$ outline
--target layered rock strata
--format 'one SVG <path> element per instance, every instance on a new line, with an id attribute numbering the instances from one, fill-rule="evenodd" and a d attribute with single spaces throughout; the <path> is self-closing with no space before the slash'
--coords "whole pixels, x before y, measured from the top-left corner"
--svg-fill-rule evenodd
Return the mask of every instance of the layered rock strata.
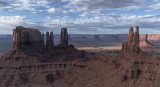
<path id="1" fill-rule="evenodd" d="M 148 36 L 150 35 L 146 34 L 143 34 L 145 35 L 141 35 L 140 38 L 140 47 L 143 48 L 157 48 L 157 46 L 153 44 L 147 39 L 149 39 Z"/>

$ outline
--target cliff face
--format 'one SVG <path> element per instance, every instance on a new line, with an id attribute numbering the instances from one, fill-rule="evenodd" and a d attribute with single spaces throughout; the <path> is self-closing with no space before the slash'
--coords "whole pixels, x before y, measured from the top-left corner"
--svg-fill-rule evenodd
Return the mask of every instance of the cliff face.
<path id="1" fill-rule="evenodd" d="M 51 32 L 46 32 L 46 46 L 44 43 L 44 33 L 42 33 L 37 29 L 33 29 L 25 28 L 21 26 L 17 26 L 19 27 L 16 27 L 16 29 L 13 29 L 13 49 L 20 50 L 24 51 L 30 49 L 38 49 L 49 48 L 53 48 L 54 46 L 54 42 L 53 38 L 54 34 L 53 36 L 53 31 Z"/>
<path id="2" fill-rule="evenodd" d="M 54 46 L 54 36 L 53 31 L 51 32 L 46 32 L 46 37 L 44 41 L 44 33 L 42 33 L 37 29 L 33 29 L 25 28 L 21 26 L 19 26 L 15 28 L 17 29 L 13 29 L 13 45 L 12 49 L 7 53 L 9 54 L 4 55 L 4 59 L 8 59 L 9 58 L 17 60 L 17 58 L 24 58 L 22 57 L 26 55 L 28 56 L 32 56 L 36 57 L 38 61 L 43 62 L 47 62 L 64 61 L 69 61 L 77 59 L 80 59 L 84 57 L 84 51 L 80 51 L 74 48 L 74 45 L 68 45 L 68 37 L 67 28 L 63 28 L 61 29 L 61 33 L 60 44 L 58 46 Z M 23 56 L 19 55 L 22 54 Z M 44 42 L 45 41 L 47 42 Z M 47 44 L 44 44 L 45 43 Z"/>
<path id="3" fill-rule="evenodd" d="M 61 31 L 61 35 L 60 44 L 63 45 L 68 45 L 68 33 L 66 28 L 62 28 Z"/>
<path id="4" fill-rule="evenodd" d="M 64 81 L 63 77 L 66 74 L 71 72 L 73 68 L 80 69 L 84 69 L 87 67 L 85 63 L 79 63 L 79 65 L 76 61 L 74 62 L 69 62 L 77 59 L 78 60 L 82 60 L 82 58 L 85 58 L 85 54 L 86 52 L 75 49 L 73 45 L 68 45 L 68 36 L 67 29 L 62 29 L 61 42 L 62 45 L 54 46 L 53 33 L 54 32 L 47 32 L 46 35 L 46 46 L 44 43 L 44 33 L 41 33 L 39 30 L 35 29 L 30 29 L 20 26 L 13 30 L 13 47 L 9 52 L 4 55 L 0 57 L 0 87 L 54 87 L 58 85 L 58 87 L 64 87 L 63 81 Z M 55 82 L 55 81 L 59 81 L 60 82 Z"/>
<path id="5" fill-rule="evenodd" d="M 136 26 L 136 30 L 134 34 L 133 29 L 133 27 L 130 27 L 128 38 L 128 41 L 123 43 L 122 44 L 122 51 L 125 53 L 138 53 L 140 51 L 139 42 L 139 26 Z"/>
<path id="6" fill-rule="evenodd" d="M 144 35 L 140 35 L 140 47 L 143 48 L 155 48 L 157 47 L 153 44 L 156 44 L 150 41 L 149 40 L 148 36 L 150 35 L 147 34 L 142 34 Z"/>
<path id="7" fill-rule="evenodd" d="M 49 32 L 46 32 L 46 48 L 53 48 L 54 44 L 53 37 L 53 30 L 52 33 L 51 31 L 49 35 Z"/>
<path id="8" fill-rule="evenodd" d="M 36 29 L 30 29 L 22 27 L 23 26 L 20 26 L 16 27 L 16 29 L 13 29 L 13 49 L 19 49 L 23 50 L 29 48 L 42 48 L 43 46 L 41 45 L 44 45 L 44 34 L 40 34 L 42 33 L 38 30 Z"/>
<path id="9" fill-rule="evenodd" d="M 147 35 L 148 35 L 148 41 L 153 42 L 155 42 L 160 41 L 160 34 L 142 34 L 140 38 L 140 40 L 144 40 L 144 36 Z"/>
<path id="10" fill-rule="evenodd" d="M 140 36 L 140 41 L 145 41 L 146 39 L 146 35 L 147 35 L 147 41 L 151 44 L 156 46 L 160 46 L 160 34 L 143 34 L 141 35 Z"/>

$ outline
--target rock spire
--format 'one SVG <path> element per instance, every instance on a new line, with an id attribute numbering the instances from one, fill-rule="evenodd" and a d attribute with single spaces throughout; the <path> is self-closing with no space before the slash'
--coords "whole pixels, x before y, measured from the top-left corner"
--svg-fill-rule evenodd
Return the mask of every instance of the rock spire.
<path id="1" fill-rule="evenodd" d="M 49 35 L 49 32 L 46 32 L 46 46 L 47 48 L 51 48 L 54 47 L 54 43 L 53 38 L 54 34 L 53 36 L 53 30 L 52 33 L 51 31 Z"/>
<path id="2" fill-rule="evenodd" d="M 128 41 L 127 42 L 123 42 L 122 47 L 123 54 L 124 53 L 139 53 L 140 49 L 139 44 L 139 26 L 136 26 L 136 30 L 134 33 L 133 28 L 131 25 L 129 32 L 128 39 Z"/>
<path id="3" fill-rule="evenodd" d="M 67 28 L 63 28 L 62 27 L 61 32 L 60 45 L 68 45 L 68 35 Z"/>

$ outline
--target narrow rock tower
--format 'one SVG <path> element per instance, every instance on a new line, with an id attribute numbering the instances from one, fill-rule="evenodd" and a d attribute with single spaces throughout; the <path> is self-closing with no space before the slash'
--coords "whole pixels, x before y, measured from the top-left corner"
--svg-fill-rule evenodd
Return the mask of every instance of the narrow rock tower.
<path id="1" fill-rule="evenodd" d="M 50 32 L 46 32 L 46 48 L 50 48 L 54 47 L 54 42 L 53 38 L 54 34 L 53 36 L 53 30 L 52 32 L 48 33 Z"/>
<path id="2" fill-rule="evenodd" d="M 67 28 L 63 28 L 62 27 L 61 32 L 60 45 L 68 45 L 68 35 Z"/>
<path id="3" fill-rule="evenodd" d="M 145 34 L 145 42 L 148 42 L 148 34 Z"/>
<path id="4" fill-rule="evenodd" d="M 49 47 L 49 43 L 50 37 L 49 36 L 49 32 L 46 32 L 46 47 L 48 48 Z"/>
<path id="5" fill-rule="evenodd" d="M 53 32 L 54 31 L 50 32 L 50 46 L 53 47 L 54 46 L 54 42 L 53 35 L 54 37 Z"/>
<path id="6" fill-rule="evenodd" d="M 124 53 L 139 53 L 140 49 L 139 44 L 139 26 L 136 26 L 136 30 L 134 34 L 133 27 L 131 26 L 129 31 L 128 40 L 127 42 L 123 42 L 122 47 L 123 54 Z"/>
<path id="7" fill-rule="evenodd" d="M 44 33 L 42 33 L 41 36 L 41 46 L 44 47 Z"/>

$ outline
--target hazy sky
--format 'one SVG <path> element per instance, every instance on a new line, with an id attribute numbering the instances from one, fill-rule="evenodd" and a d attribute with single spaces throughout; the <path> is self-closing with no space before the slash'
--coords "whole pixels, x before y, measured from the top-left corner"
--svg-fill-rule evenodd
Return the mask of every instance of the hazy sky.
<path id="1" fill-rule="evenodd" d="M 138 25 L 140 26 L 140 32 L 143 33 L 160 33 L 160 0 L 0 0 L 0 34 L 10 34 L 12 33 L 12 29 L 20 25 L 31 28 L 36 28 L 43 32 L 50 31 L 54 30 L 54 33 L 58 33 L 60 32 L 60 28 L 64 27 L 68 28 L 68 32 L 74 34 L 97 34 L 124 33 L 128 33 L 128 30 L 130 26 L 136 27 L 134 26 Z"/>

